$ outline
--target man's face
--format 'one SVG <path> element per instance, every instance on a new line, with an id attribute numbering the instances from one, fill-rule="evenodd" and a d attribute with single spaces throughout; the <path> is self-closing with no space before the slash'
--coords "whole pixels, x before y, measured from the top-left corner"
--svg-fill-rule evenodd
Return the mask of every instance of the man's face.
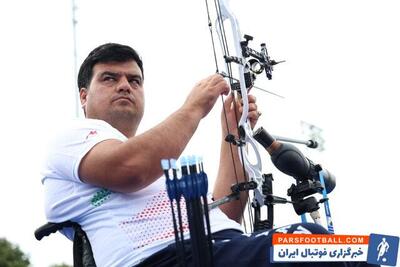
<path id="1" fill-rule="evenodd" d="M 84 108 L 87 119 L 88 118 L 105 120 L 114 126 L 119 119 L 125 122 L 132 122 L 135 130 L 136 129 L 143 115 L 144 109 L 144 103 L 143 80 L 142 73 L 136 62 L 132 60 L 127 62 L 122 62 L 99 63 L 94 66 L 92 79 L 89 88 L 85 88 L 81 89 L 80 94 L 81 103 Z"/>

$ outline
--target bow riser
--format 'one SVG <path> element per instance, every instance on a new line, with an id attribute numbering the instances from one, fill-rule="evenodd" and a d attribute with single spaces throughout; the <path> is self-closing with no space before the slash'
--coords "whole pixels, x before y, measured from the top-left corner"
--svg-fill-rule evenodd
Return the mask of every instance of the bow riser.
<path id="1" fill-rule="evenodd" d="M 240 119 L 238 123 L 238 127 L 242 136 L 239 137 L 244 143 L 250 145 L 255 157 L 255 163 L 250 162 L 249 149 L 245 149 L 241 146 L 238 147 L 241 161 L 244 166 L 250 180 L 257 182 L 257 189 L 254 190 L 256 199 L 261 206 L 263 205 L 265 196 L 262 193 L 262 165 L 261 158 L 256 141 L 253 137 L 253 133 L 248 120 L 249 109 L 248 98 L 248 92 L 245 79 L 246 65 L 246 59 L 243 57 L 241 41 L 242 36 L 240 30 L 237 18 L 228 6 L 228 0 L 220 0 L 218 5 L 220 13 L 217 19 L 216 25 L 216 29 L 222 48 L 225 53 L 228 53 L 227 49 L 224 49 L 223 25 L 225 21 L 229 21 L 235 50 L 235 57 L 238 61 L 234 61 L 237 68 L 238 78 L 240 86 L 240 94 L 243 105 L 243 110 Z M 224 54 L 226 71 L 232 78 L 230 62 L 228 62 L 227 58 L 232 58 L 230 54 Z"/>

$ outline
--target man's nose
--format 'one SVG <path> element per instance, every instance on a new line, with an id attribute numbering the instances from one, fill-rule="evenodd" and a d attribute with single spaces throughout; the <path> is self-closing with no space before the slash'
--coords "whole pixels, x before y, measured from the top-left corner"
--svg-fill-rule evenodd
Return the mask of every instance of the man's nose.
<path id="1" fill-rule="evenodd" d="M 117 86 L 118 93 L 119 92 L 124 91 L 128 92 L 132 89 L 131 88 L 130 84 L 127 78 L 125 77 L 121 77 L 121 78 Z"/>

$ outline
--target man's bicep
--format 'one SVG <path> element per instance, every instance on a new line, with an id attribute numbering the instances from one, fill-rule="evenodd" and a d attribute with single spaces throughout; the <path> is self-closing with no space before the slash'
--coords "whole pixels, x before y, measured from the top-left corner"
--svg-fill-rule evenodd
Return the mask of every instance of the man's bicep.
<path id="1" fill-rule="evenodd" d="M 115 163 L 116 159 L 116 151 L 123 142 L 119 140 L 115 139 L 108 139 L 98 143 L 91 148 L 82 159 L 79 164 L 78 173 L 79 179 L 83 182 L 91 184 L 98 186 L 109 188 L 113 185 L 112 177 L 115 173 L 115 168 L 117 167 Z"/>

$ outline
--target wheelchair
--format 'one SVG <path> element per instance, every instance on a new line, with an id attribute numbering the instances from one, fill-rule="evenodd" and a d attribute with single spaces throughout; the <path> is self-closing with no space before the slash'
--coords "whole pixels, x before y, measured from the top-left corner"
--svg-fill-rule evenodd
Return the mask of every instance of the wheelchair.
<path id="1" fill-rule="evenodd" d="M 43 225 L 36 230 L 34 234 L 36 239 L 40 241 L 42 238 L 65 228 L 74 228 L 73 251 L 73 267 L 96 267 L 90 242 L 85 232 L 84 232 L 79 224 L 71 221 L 65 221 L 67 222 L 55 223 L 48 223 Z"/>

